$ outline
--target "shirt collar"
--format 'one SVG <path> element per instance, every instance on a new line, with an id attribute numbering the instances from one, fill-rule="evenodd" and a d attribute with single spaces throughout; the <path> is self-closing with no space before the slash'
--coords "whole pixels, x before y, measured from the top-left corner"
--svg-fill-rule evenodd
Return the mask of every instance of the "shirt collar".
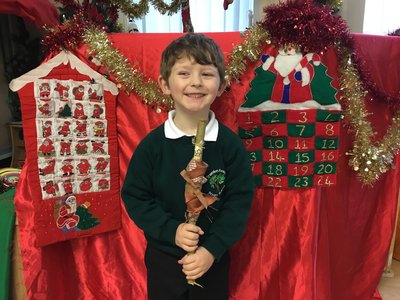
<path id="1" fill-rule="evenodd" d="M 173 121 L 173 119 L 175 115 L 175 110 L 173 110 L 168 113 L 168 119 L 165 121 L 164 128 L 165 137 L 171 139 L 177 139 L 184 136 L 188 136 L 183 132 L 177 128 Z M 214 112 L 210 111 L 210 119 L 206 127 L 205 136 L 205 141 L 216 141 L 217 139 L 219 126 L 218 125 L 218 121 L 216 120 Z"/>

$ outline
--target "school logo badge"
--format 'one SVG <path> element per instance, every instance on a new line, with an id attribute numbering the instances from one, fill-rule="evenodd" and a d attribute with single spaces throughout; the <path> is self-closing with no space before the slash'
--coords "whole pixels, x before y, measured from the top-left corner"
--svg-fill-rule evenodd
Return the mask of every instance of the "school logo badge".
<path id="1" fill-rule="evenodd" d="M 224 170 L 218 169 L 214 170 L 207 175 L 208 185 L 210 186 L 210 190 L 208 193 L 213 196 L 218 197 L 220 196 L 225 187 L 225 176 L 226 172 Z"/>

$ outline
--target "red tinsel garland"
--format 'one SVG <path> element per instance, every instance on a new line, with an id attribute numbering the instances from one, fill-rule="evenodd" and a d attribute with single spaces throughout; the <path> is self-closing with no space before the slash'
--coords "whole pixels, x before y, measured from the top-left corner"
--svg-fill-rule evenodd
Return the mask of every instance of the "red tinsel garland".
<path id="1" fill-rule="evenodd" d="M 272 43 L 278 47 L 284 47 L 287 45 L 293 45 L 299 47 L 302 52 L 316 52 L 320 53 L 325 51 L 331 46 L 335 45 L 339 41 L 347 45 L 350 38 L 348 27 L 343 19 L 333 15 L 331 10 L 327 7 L 314 4 L 310 1 L 301 1 L 289 0 L 288 2 L 275 5 L 271 5 L 264 8 L 265 16 L 264 20 L 261 24 L 270 34 Z"/>

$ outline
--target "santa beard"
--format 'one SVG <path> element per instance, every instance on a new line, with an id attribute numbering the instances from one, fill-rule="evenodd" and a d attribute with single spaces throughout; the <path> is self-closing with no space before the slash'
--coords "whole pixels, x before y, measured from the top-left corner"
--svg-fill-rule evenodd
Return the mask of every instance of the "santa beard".
<path id="1" fill-rule="evenodd" d="M 282 77 L 286 77 L 296 66 L 301 60 L 302 58 L 302 54 L 300 53 L 296 53 L 294 54 L 281 54 L 277 55 L 274 65 L 274 66 L 277 71 Z"/>

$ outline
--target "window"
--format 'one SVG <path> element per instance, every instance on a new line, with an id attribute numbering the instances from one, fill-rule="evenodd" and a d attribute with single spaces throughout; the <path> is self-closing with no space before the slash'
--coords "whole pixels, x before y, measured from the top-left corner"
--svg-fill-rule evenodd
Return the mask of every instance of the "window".
<path id="1" fill-rule="evenodd" d="M 191 19 L 195 32 L 214 32 L 237 31 L 244 31 L 252 22 L 251 18 L 254 7 L 254 1 L 244 0 L 236 0 L 230 5 L 226 11 L 223 8 L 224 0 L 190 0 Z M 149 13 L 141 19 L 134 19 L 140 33 L 141 32 L 153 33 L 160 32 L 183 32 L 182 26 L 181 11 L 171 16 L 161 14 L 149 3 Z M 168 4 L 172 0 L 163 0 Z M 138 3 L 140 0 L 133 0 L 134 3 Z M 249 16 L 250 9 L 250 18 Z"/>
<path id="2" fill-rule="evenodd" d="M 363 33 L 370 34 L 385 35 L 399 28 L 400 28 L 400 20 L 399 16 L 400 6 L 400 0 L 365 0 L 364 22 L 363 29 Z"/>

